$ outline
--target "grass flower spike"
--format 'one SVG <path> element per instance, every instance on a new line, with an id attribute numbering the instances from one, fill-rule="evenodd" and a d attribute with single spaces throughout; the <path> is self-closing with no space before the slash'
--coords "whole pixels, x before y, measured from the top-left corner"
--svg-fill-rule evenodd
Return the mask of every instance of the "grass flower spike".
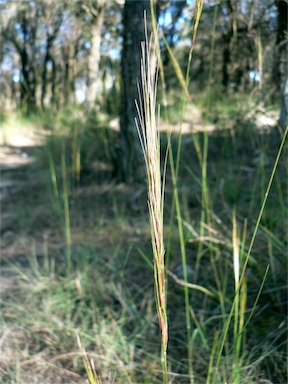
<path id="1" fill-rule="evenodd" d="M 148 203 L 150 218 L 152 249 L 153 247 L 154 270 L 155 296 L 162 342 L 162 359 L 164 375 L 164 383 L 168 383 L 167 364 L 166 356 L 167 352 L 168 336 L 168 330 L 166 308 L 165 275 L 165 268 L 163 234 L 163 212 L 164 190 L 161 180 L 160 151 L 160 135 L 158 130 L 159 112 L 156 102 L 158 71 L 158 57 L 156 49 L 155 38 L 153 33 L 148 43 L 147 28 L 145 28 L 146 34 L 146 41 L 141 44 L 142 51 L 141 68 L 141 87 L 138 83 L 139 102 L 136 101 L 136 105 L 139 121 L 135 120 L 144 156 L 147 174 L 148 194 Z"/>

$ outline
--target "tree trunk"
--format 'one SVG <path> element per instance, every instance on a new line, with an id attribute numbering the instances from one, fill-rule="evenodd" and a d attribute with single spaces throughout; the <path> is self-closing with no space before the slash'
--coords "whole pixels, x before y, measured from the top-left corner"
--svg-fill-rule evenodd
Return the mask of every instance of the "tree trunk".
<path id="1" fill-rule="evenodd" d="M 56 97 L 56 78 L 57 74 L 56 65 L 55 61 L 53 57 L 51 57 L 52 66 L 51 81 L 51 97 L 50 102 L 52 106 L 57 106 L 58 109 L 58 101 Z"/>
<path id="2" fill-rule="evenodd" d="M 227 23 L 228 31 L 222 35 L 223 43 L 223 51 L 222 58 L 223 56 L 222 71 L 222 84 L 225 91 L 227 91 L 229 84 L 230 80 L 229 73 L 229 67 L 231 63 L 231 46 L 232 38 L 236 43 L 237 33 L 237 19 L 236 15 L 237 11 L 236 7 L 232 0 L 228 0 L 228 1 L 223 3 L 225 8 L 227 9 L 228 18 Z"/>
<path id="3" fill-rule="evenodd" d="M 277 28 L 277 34 L 275 48 L 274 58 L 273 75 L 274 83 L 279 96 L 281 91 L 283 78 L 284 78 L 287 64 L 287 48 L 286 35 L 288 27 L 288 5 L 286 0 L 276 0 L 275 4 L 277 8 L 278 17 Z"/>
<path id="4" fill-rule="evenodd" d="M 54 30 L 52 34 L 47 33 L 46 46 L 46 51 L 43 64 L 42 80 L 41 97 L 41 106 L 43 110 L 45 106 L 45 104 L 44 106 L 47 87 L 47 66 L 49 61 L 51 61 L 54 66 L 53 61 L 51 57 L 51 49 L 60 29 L 60 28 L 62 21 L 62 16 L 60 16 L 57 22 Z"/>
<path id="5" fill-rule="evenodd" d="M 36 97 L 35 99 L 37 81 L 36 76 L 33 60 L 35 52 L 36 42 L 36 37 L 37 23 L 36 21 L 28 32 L 28 23 L 25 12 L 23 12 L 20 19 L 21 31 L 23 35 L 23 46 L 19 45 L 16 38 L 10 39 L 14 45 L 20 57 L 21 65 L 20 97 L 20 102 L 22 106 L 26 107 L 28 112 L 33 110 L 36 106 Z M 30 59 L 28 54 L 29 50 L 32 52 Z M 36 14 L 37 17 L 37 11 Z"/>
<path id="6" fill-rule="evenodd" d="M 74 47 L 70 45 L 66 45 L 66 46 L 62 48 L 63 64 L 63 68 L 64 72 L 63 77 L 64 77 L 63 86 L 63 103 L 61 104 L 68 105 L 71 100 L 71 94 L 74 98 L 75 84 L 75 80 L 73 74 L 73 55 Z"/>
<path id="7" fill-rule="evenodd" d="M 227 90 L 229 83 L 229 70 L 228 70 L 230 62 L 231 62 L 231 53 L 230 49 L 231 33 L 229 33 L 223 37 L 224 45 L 223 50 L 223 54 L 222 73 L 222 84 L 225 91 L 227 91 Z"/>
<path id="8" fill-rule="evenodd" d="M 65 105 L 69 104 L 70 90 L 69 84 L 70 80 L 69 61 L 69 47 L 66 47 L 65 61 L 64 64 L 64 88 L 63 92 L 64 100 L 64 105 Z"/>
<path id="9" fill-rule="evenodd" d="M 89 108 L 93 108 L 97 97 L 97 86 L 99 74 L 100 52 L 101 39 L 101 35 L 102 27 L 104 19 L 104 13 L 105 1 L 98 1 L 97 6 L 97 13 L 93 12 L 93 21 L 91 29 L 92 35 L 91 42 L 91 46 L 90 53 L 88 61 L 88 79 L 86 101 L 89 107 Z"/>
<path id="10" fill-rule="evenodd" d="M 71 44 L 69 48 L 69 88 L 70 96 L 72 103 L 75 103 L 76 98 L 75 97 L 75 72 L 74 68 L 75 64 L 75 48 L 74 44 Z"/>
<path id="11" fill-rule="evenodd" d="M 281 106 L 280 110 L 279 125 L 282 127 L 280 128 L 286 129 L 286 127 L 288 123 L 288 74 L 287 72 L 281 96 Z"/>
<path id="12" fill-rule="evenodd" d="M 34 68 L 29 61 L 28 55 L 25 46 L 19 53 L 21 61 L 21 70 L 20 93 L 20 103 L 22 107 L 27 107 L 27 111 L 30 111 L 34 109 L 36 105 L 35 94 L 36 89 L 35 88 L 36 79 L 35 78 L 35 72 Z"/>
<path id="13" fill-rule="evenodd" d="M 124 8 L 123 19 L 123 24 L 124 28 L 123 35 L 122 65 L 121 69 L 122 81 L 122 88 L 120 112 L 120 145 L 118 155 L 118 177 L 120 181 L 128 182 L 132 182 L 140 178 L 142 174 L 143 164 L 143 157 L 140 146 L 135 123 L 136 112 L 135 105 L 135 99 L 137 99 L 137 80 L 140 80 L 140 69 L 141 47 L 140 42 L 144 40 L 144 9 L 148 13 L 150 9 L 149 0 L 142 0 L 136 1 L 130 0 L 126 0 Z"/>
<path id="14" fill-rule="evenodd" d="M 41 106 L 43 110 L 45 106 L 44 105 L 46 93 L 47 85 L 47 65 L 50 58 L 50 54 L 51 44 L 52 44 L 50 36 L 48 36 L 47 39 L 46 52 L 43 65 L 42 79 L 41 98 Z"/>

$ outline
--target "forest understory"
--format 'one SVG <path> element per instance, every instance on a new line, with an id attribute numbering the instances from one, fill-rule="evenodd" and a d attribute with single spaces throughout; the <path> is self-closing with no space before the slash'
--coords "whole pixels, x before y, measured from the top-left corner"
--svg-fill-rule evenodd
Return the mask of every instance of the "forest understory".
<path id="1" fill-rule="evenodd" d="M 0 281 L 0 384 L 287 384 L 287 239 L 288 217 L 287 201 L 288 47 L 288 0 L 35 0 L 0 0 L 0 169 L 1 238 Z"/>
<path id="2" fill-rule="evenodd" d="M 150 234 L 145 182 L 131 185 L 120 183 L 113 177 L 113 163 L 106 145 L 117 142 L 117 131 L 101 127 L 95 129 L 87 139 L 85 129 L 78 133 L 77 144 L 87 161 L 81 157 L 83 166 L 79 179 L 73 161 L 75 133 L 66 131 L 67 125 L 76 128 L 81 120 L 81 126 L 85 128 L 85 118 L 70 112 L 62 115 L 63 132 L 60 127 L 51 129 L 39 116 L 26 120 L 20 115 L 9 116 L 2 126 L 1 167 L 1 301 L 2 308 L 1 363 L 1 383 L 85 383 L 85 372 L 76 335 L 80 336 L 89 357 L 93 358 L 102 382 L 161 383 L 161 369 L 157 355 L 159 351 L 157 317 L 154 304 Z M 190 297 L 191 312 L 194 323 L 193 339 L 195 383 L 206 382 L 212 346 L 223 325 L 224 313 L 228 313 L 233 294 L 233 211 L 236 217 L 241 253 L 247 249 L 281 140 L 281 132 L 274 126 L 256 126 L 255 121 L 273 122 L 273 112 L 263 119 L 263 112 L 254 113 L 253 119 L 222 116 L 220 123 L 210 125 L 207 169 L 209 190 L 209 220 L 201 230 L 201 170 L 194 141 L 203 142 L 198 108 L 187 105 L 184 122 L 192 131 L 183 133 L 178 186 L 183 220 L 189 282 L 205 287 L 216 295 L 212 297 L 191 288 Z M 279 164 L 246 272 L 247 300 L 245 314 L 246 320 L 253 309 L 254 314 L 246 328 L 242 348 L 241 383 L 285 383 L 285 352 L 286 280 L 284 272 L 286 266 L 287 176 L 283 157 Z M 171 383 L 187 383 L 183 291 L 183 277 L 176 217 L 169 222 L 173 195 L 171 175 L 168 167 L 165 191 L 164 229 L 165 247 L 169 249 L 168 279 L 169 367 Z M 225 344 L 226 352 L 220 367 L 221 375 L 230 375 L 232 339 L 232 334 Z M 65 209 L 65 188 L 64 179 L 68 185 L 69 229 Z M 193 134 L 193 111 L 198 112 L 197 130 Z M 166 134 L 163 129 L 162 150 L 164 156 L 167 141 Z M 178 134 L 172 132 L 171 145 L 177 147 Z M 89 155 L 85 145 L 92 140 L 94 144 Z M 264 283 L 259 300 L 254 304 L 262 282 Z M 225 301 L 215 298 L 222 291 Z M 264 281 L 265 270 L 269 264 L 270 269 Z M 65 165 L 63 169 L 63 150 L 65 146 Z M 71 266 L 67 265 L 67 254 L 71 259 Z"/>

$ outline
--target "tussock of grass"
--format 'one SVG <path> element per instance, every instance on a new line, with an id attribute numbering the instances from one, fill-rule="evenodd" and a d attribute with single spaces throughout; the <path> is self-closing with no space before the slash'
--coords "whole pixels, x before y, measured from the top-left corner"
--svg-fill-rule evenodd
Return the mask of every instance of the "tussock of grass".
<path id="1" fill-rule="evenodd" d="M 13 272 L 14 285 L 0 298 L 3 309 L 2 325 L 3 325 L 1 357 L 3 382 L 14 376 L 17 367 L 19 380 L 24 383 L 37 379 L 44 383 L 54 383 L 55 377 L 59 377 L 59 383 L 66 379 L 81 382 L 81 376 L 83 372 L 82 361 L 82 355 L 79 351 L 76 338 L 77 332 L 80 336 L 87 355 L 95 361 L 96 369 L 101 371 L 101 382 L 109 383 L 113 373 L 117 373 L 117 378 L 126 382 L 131 382 L 127 378 L 137 375 L 138 364 L 145 364 L 146 357 L 142 355 L 142 351 L 135 349 L 138 338 L 142 336 L 136 332 L 137 328 L 130 327 L 130 337 L 125 336 L 125 329 L 138 318 L 144 329 L 151 328 L 140 315 L 133 301 L 129 300 L 119 292 L 119 284 L 113 289 L 113 282 L 105 282 L 96 270 L 99 266 L 98 262 L 90 264 L 93 270 L 86 270 L 78 272 L 76 276 L 67 280 L 63 268 L 59 270 L 56 264 L 56 271 L 44 270 L 40 263 L 33 267 L 34 273 L 29 269 L 19 268 Z M 111 296 L 117 301 L 120 311 L 111 307 Z M 147 308 L 151 312 L 150 303 Z M 149 372 L 145 375 L 149 378 Z"/>
<path id="2" fill-rule="evenodd" d="M 105 384 L 115 376 L 115 382 L 161 383 L 161 375 L 157 358 L 159 351 L 159 342 L 150 265 L 144 260 L 150 260 L 149 233 L 144 199 L 139 202 L 140 211 L 130 211 L 125 198 L 133 193 L 133 188 L 109 184 L 104 180 L 101 186 L 97 177 L 94 182 L 71 189 L 69 200 L 71 215 L 72 253 L 72 278 L 65 278 L 65 244 L 63 228 L 63 210 L 51 209 L 54 205 L 52 184 L 47 163 L 40 162 L 39 174 L 47 180 L 37 190 L 37 195 L 23 193 L 4 207 L 10 212 L 9 227 L 16 231 L 1 244 L 9 245 L 9 258 L 22 255 L 17 271 L 12 272 L 13 284 L 1 297 L 2 312 L 1 355 L 1 374 L 3 383 L 15 380 L 27 384 L 36 379 L 42 383 L 84 382 L 85 372 L 76 337 L 78 333 L 89 358 L 94 360 L 97 373 Z M 192 344 L 194 376 L 200 384 L 212 381 L 222 331 L 234 297 L 233 244 L 231 211 L 236 207 L 236 227 L 240 230 L 241 252 L 247 253 L 261 201 L 261 191 L 258 186 L 262 176 L 265 187 L 278 145 L 271 133 L 268 165 L 250 161 L 256 150 L 265 146 L 265 141 L 259 139 L 258 132 L 249 131 L 251 139 L 248 144 L 240 134 L 236 145 L 231 136 L 219 139 L 216 134 L 209 137 L 208 160 L 208 186 L 213 207 L 211 224 L 204 224 L 205 236 L 200 235 L 200 217 L 201 185 L 197 154 L 191 151 L 192 142 L 184 138 L 179 173 L 180 178 L 179 193 L 184 221 L 184 236 L 187 256 L 188 282 L 202 286 L 222 299 L 218 300 L 194 289 L 190 290 L 191 300 Z M 261 379 L 286 382 L 286 370 L 282 369 L 286 353 L 285 315 L 286 283 L 283 271 L 286 267 L 285 203 L 281 198 L 287 191 L 284 162 L 280 159 L 279 165 L 247 269 L 247 301 L 244 313 L 245 321 L 254 313 L 244 331 L 238 360 L 241 367 L 237 373 L 239 382 L 259 383 Z M 187 383 L 187 342 L 185 336 L 185 309 L 183 303 L 183 288 L 172 279 L 168 283 L 169 351 L 168 369 L 170 378 L 178 383 Z M 233 316 L 221 359 L 216 382 L 222 383 L 235 375 L 234 316 Z M 163 227 L 166 236 L 172 230 L 170 268 L 174 275 L 183 280 L 178 241 L 176 221 L 169 230 L 167 219 Z M 226 189 L 233 187 L 233 178 L 238 168 L 237 181 L 242 188 L 238 199 L 231 201 Z M 167 217 L 172 196 L 171 177 L 168 171 L 167 178 L 165 213 Z M 195 257 L 200 242 L 202 244 L 199 274 L 195 276 Z M 270 269 L 255 308 L 256 299 L 268 264 Z M 31 266 L 27 261 L 31 253 L 35 254 Z M 57 177 L 61 178 L 61 166 L 57 164 Z M 31 178 L 37 170 L 30 166 Z M 67 171 L 70 176 L 71 164 L 67 163 Z M 241 240 L 246 227 L 246 241 Z M 58 184 L 60 200 L 61 189 Z M 23 238 L 19 239 L 19 230 Z"/>
<path id="3" fill-rule="evenodd" d="M 4 383 L 18 376 L 22 383 L 32 383 L 35 377 L 43 384 L 67 381 L 80 383 L 85 375 L 81 355 L 74 335 L 78 332 L 88 356 L 93 359 L 102 382 L 109 381 L 115 373 L 115 383 L 128 382 L 127 375 L 133 383 L 141 382 L 161 382 L 161 374 L 157 360 L 158 352 L 157 320 L 154 308 L 153 287 L 150 268 L 138 251 L 137 246 L 149 258 L 149 230 L 143 200 L 143 210 L 136 214 L 126 209 L 122 198 L 132 190 L 102 189 L 80 187 L 78 198 L 86 202 L 77 213 L 86 219 L 85 231 L 77 229 L 76 211 L 72 205 L 72 240 L 85 241 L 84 246 L 72 246 L 72 278 L 67 280 L 65 276 L 65 244 L 60 231 L 55 238 L 50 232 L 47 242 L 49 263 L 45 263 L 42 255 L 27 269 L 20 266 L 18 271 L 13 273 L 14 284 L 1 296 L 2 314 L 2 373 Z M 210 381 L 214 372 L 212 364 L 208 371 L 209 362 L 215 363 L 222 328 L 234 297 L 233 250 L 231 203 L 225 200 L 217 187 L 224 159 L 218 154 L 219 166 L 211 169 L 213 177 L 208 181 L 215 212 L 213 221 L 206 229 L 205 238 L 200 236 L 199 223 L 196 219 L 200 212 L 193 202 L 194 194 L 201 199 L 201 186 L 195 185 L 193 196 L 189 195 L 189 188 L 179 194 L 184 208 L 186 246 L 189 284 L 195 282 L 195 271 L 193 267 L 199 242 L 202 243 L 201 264 L 197 283 L 223 298 L 220 302 L 193 289 L 191 307 L 194 313 L 192 318 L 193 330 L 194 371 L 198 383 L 206 382 L 207 372 L 211 371 Z M 246 322 L 251 313 L 267 266 L 272 265 L 252 317 L 244 332 L 245 348 L 241 350 L 240 382 L 257 383 L 264 377 L 272 382 L 285 381 L 283 362 L 285 358 L 285 298 L 286 282 L 282 272 L 286 267 L 284 227 L 279 220 L 272 228 L 266 219 L 262 222 L 252 253 L 247 276 L 247 303 L 245 313 Z M 178 356 L 186 357 L 185 320 L 181 286 L 170 279 L 168 293 L 168 312 L 170 327 L 169 371 L 177 383 L 187 383 L 187 362 Z M 245 254 L 251 238 L 257 203 L 251 207 L 251 217 L 246 224 L 243 215 L 248 212 L 252 187 L 256 181 L 250 178 L 243 192 L 247 197 L 246 207 L 244 196 L 237 203 L 237 227 L 242 231 L 245 224 L 247 228 L 246 243 L 242 246 Z M 217 379 L 220 384 L 233 373 L 233 333 L 229 332 Z M 172 251 L 169 269 L 181 280 L 181 266 L 177 242 L 177 229 L 173 226 Z M 278 212 L 274 203 L 285 186 L 283 182 L 278 187 L 274 185 L 267 203 L 272 215 Z M 189 187 L 191 175 L 180 167 L 183 182 Z M 44 255 L 43 237 L 38 235 L 37 252 Z M 167 202 L 171 200 L 170 178 L 168 173 Z M 285 173 L 284 164 L 280 162 L 278 173 L 279 177 Z M 183 157 L 187 156 L 191 149 L 183 145 Z M 46 206 L 47 202 L 40 199 L 37 203 L 39 208 Z M 62 252 L 54 248 L 60 241 Z M 105 207 L 103 196 L 110 199 Z M 250 159 L 243 157 L 243 167 Z M 31 253 L 31 247 L 26 247 L 26 254 Z M 168 235 L 169 229 L 166 222 L 164 228 Z M 29 220 L 39 213 L 36 209 Z M 45 230 L 45 223 L 37 231 Z M 91 215 L 91 210 L 102 216 Z M 50 220 L 55 220 L 51 211 Z M 131 248 L 133 241 L 137 245 Z M 236 166 L 232 160 L 231 167 Z"/>
<path id="4" fill-rule="evenodd" d="M 87 374 L 91 383 L 163 383 L 169 379 L 171 383 L 236 384 L 283 383 L 287 381 L 286 365 L 287 353 L 286 324 L 287 284 L 284 272 L 287 266 L 287 203 L 287 173 L 283 159 L 278 157 L 279 161 L 273 184 L 270 176 L 276 170 L 275 161 L 283 134 L 277 130 L 255 129 L 252 118 L 257 100 L 239 95 L 229 99 L 213 88 L 196 99 L 206 121 L 216 129 L 208 133 L 207 124 L 197 133 L 185 132 L 170 139 L 156 131 L 156 84 L 154 74 L 143 68 L 145 113 L 139 106 L 142 129 L 141 137 L 147 166 L 154 263 L 151 257 L 150 235 L 144 195 L 140 193 L 142 186 L 116 185 L 113 179 L 114 146 L 118 135 L 108 130 L 101 116 L 84 116 L 83 111 L 66 109 L 54 114 L 35 115 L 33 119 L 21 117 L 17 124 L 46 130 L 42 146 L 28 151 L 37 161 L 34 165 L 18 166 L 16 175 L 29 180 L 29 184 L 6 198 L 2 243 L 5 267 L 2 274 L 13 281 L 1 292 L 0 382 L 53 384 L 62 383 L 85 383 Z M 182 102 L 169 109 L 165 119 L 193 124 L 190 106 Z M 164 187 L 161 187 L 160 157 L 165 154 L 167 142 L 171 143 L 170 162 L 166 177 L 164 219 L 163 214 Z M 189 91 L 189 70 L 185 81 L 175 62 L 174 67 L 186 96 Z M 162 339 L 164 378 L 159 361 L 159 322 Z M 167 239 L 168 277 L 164 273 L 164 251 L 163 236 Z M 152 268 L 155 272 L 158 319 L 153 296 Z M 168 320 L 169 324 L 169 348 L 166 362 Z M 175 95 L 164 95 L 166 101 L 175 99 Z M 177 218 L 174 214 L 173 198 L 176 203 Z M 160 148 L 160 136 L 165 144 Z M 136 198 L 131 205 L 131 196 Z"/>

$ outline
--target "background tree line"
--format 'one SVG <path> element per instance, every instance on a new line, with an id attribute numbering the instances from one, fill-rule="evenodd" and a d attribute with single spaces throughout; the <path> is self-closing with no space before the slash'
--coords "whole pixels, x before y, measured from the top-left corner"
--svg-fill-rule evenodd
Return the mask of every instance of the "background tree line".
<path id="1" fill-rule="evenodd" d="M 121 137 L 118 173 L 121 179 L 129 179 L 131 175 L 130 165 L 137 162 L 137 151 L 131 143 L 135 142 L 134 118 L 135 114 L 136 82 L 139 77 L 140 55 L 140 42 L 144 37 L 143 12 L 150 9 L 150 0 L 72 0 L 39 0 L 19 1 L 7 0 L 1 2 L 1 102 L 8 107 L 21 107 L 29 111 L 39 108 L 57 108 L 74 103 L 83 103 L 85 108 L 91 110 L 95 108 L 111 115 L 120 115 Z M 191 85 L 191 90 L 194 95 L 208 87 L 209 75 L 214 89 L 226 94 L 238 92 L 259 92 L 259 102 L 279 102 L 287 67 L 287 2 L 283 0 L 225 0 L 218 2 L 208 0 L 205 4 L 199 33 L 194 52 Z M 184 72 L 191 39 L 193 16 L 193 1 L 153 0 L 160 28 L 174 52 Z M 174 94 L 178 87 L 170 57 L 160 35 L 167 90 L 173 89 Z M 211 67 L 211 41 L 215 46 L 213 63 Z"/>

